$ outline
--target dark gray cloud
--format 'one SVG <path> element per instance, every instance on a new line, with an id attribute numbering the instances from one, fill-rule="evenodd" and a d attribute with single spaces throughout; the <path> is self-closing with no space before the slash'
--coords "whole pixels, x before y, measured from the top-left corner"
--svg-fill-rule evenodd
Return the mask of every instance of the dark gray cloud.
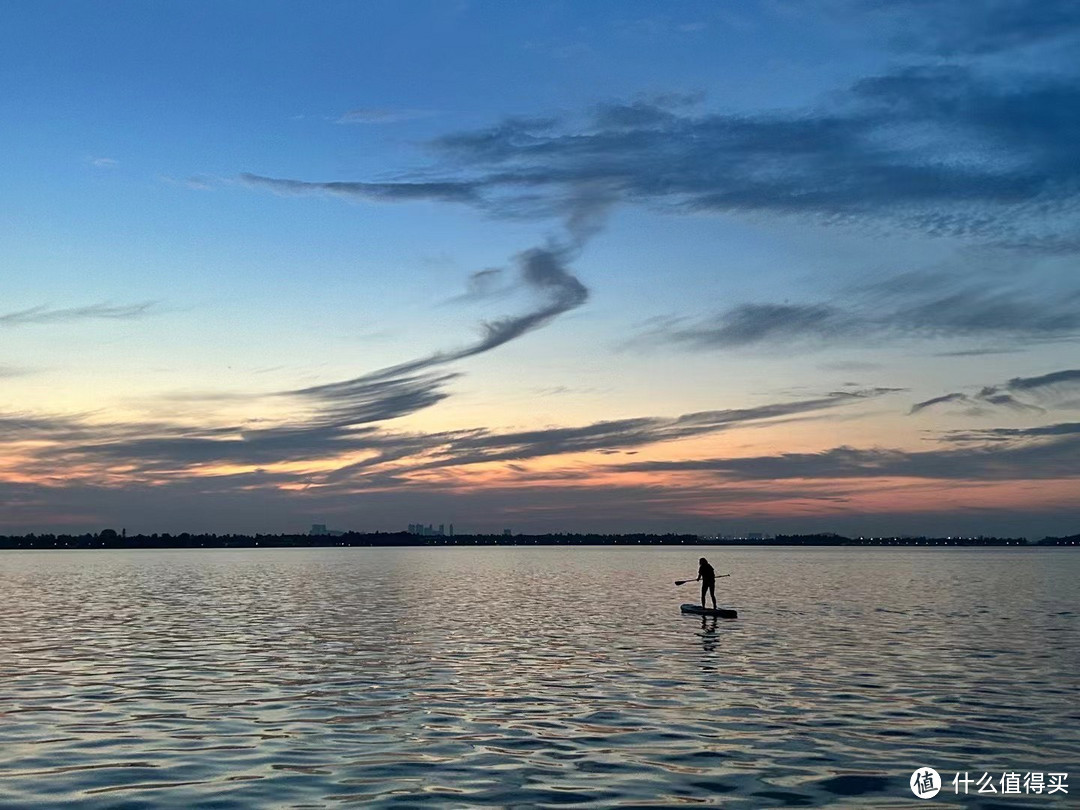
<path id="1" fill-rule="evenodd" d="M 594 107 L 591 118 L 593 123 L 600 129 L 621 129 L 632 130 L 644 127 L 666 126 L 675 122 L 680 111 L 694 108 L 705 100 L 704 93 L 666 93 L 662 94 L 640 95 L 631 101 L 621 102 L 603 102 Z"/>
<path id="2" fill-rule="evenodd" d="M 1010 391 L 1041 392 L 1053 392 L 1080 387 L 1080 369 L 1070 369 L 1050 373 L 1034 377 L 1022 378 L 1018 377 L 1010 379 L 1005 385 Z"/>
<path id="3" fill-rule="evenodd" d="M 439 160 L 421 176 L 390 182 L 311 182 L 244 175 L 245 181 L 285 193 L 333 193 L 376 201 L 424 199 L 467 203 L 495 216 L 559 216 L 577 249 L 600 228 L 607 209 L 619 202 L 639 203 L 672 212 L 699 211 L 806 216 L 826 223 L 913 228 L 931 235 L 965 236 L 989 245 L 1058 245 L 1073 238 L 1080 193 L 1080 162 L 1075 160 L 1075 144 L 1080 138 L 1080 84 L 1068 76 L 1015 75 L 1007 80 L 955 65 L 905 68 L 857 81 L 821 107 L 752 114 L 718 113 L 702 109 L 699 97 L 649 97 L 597 105 L 586 118 L 509 118 L 488 129 L 445 135 L 431 144 Z M 948 287 L 928 285 L 893 291 L 891 300 L 877 300 L 866 290 L 856 301 L 744 302 L 696 323 L 680 322 L 659 338 L 701 348 L 804 342 L 808 347 L 838 340 L 889 338 L 904 334 L 926 337 L 1057 339 L 1080 335 L 1080 297 L 1047 296 L 1022 285 L 993 287 L 970 272 Z M 491 323 L 492 337 L 530 327 L 528 319 Z M 538 311 L 537 323 L 551 319 Z"/>
<path id="4" fill-rule="evenodd" d="M 976 397 L 977 401 L 986 404 L 1019 412 L 1029 411 L 1034 412 L 1043 412 L 1044 409 L 1032 404 L 1026 403 L 1018 399 L 1011 394 L 1000 392 L 991 388 L 984 388 Z"/>
<path id="5" fill-rule="evenodd" d="M 971 404 L 972 402 L 971 398 L 964 394 L 960 393 L 952 393 L 936 397 L 914 404 L 908 413 L 913 414 L 935 405 L 956 403 Z"/>
<path id="6" fill-rule="evenodd" d="M 243 172 L 239 179 L 250 185 L 269 189 L 280 194 L 327 194 L 355 198 L 373 202 L 404 202 L 428 200 L 442 202 L 475 203 L 481 202 L 476 184 L 465 181 L 423 182 L 312 182 L 266 177 Z"/>
<path id="7" fill-rule="evenodd" d="M 819 480 L 900 477 L 963 480 L 1040 480 L 1078 476 L 1079 423 L 1069 423 L 1022 429 L 1004 428 L 944 434 L 944 440 L 959 447 L 923 452 L 839 447 L 826 452 L 743 458 L 621 464 L 605 471 L 707 471 L 715 474 L 716 484 L 678 482 L 644 487 L 592 486 L 587 482 L 597 469 L 518 473 L 513 487 L 462 488 L 455 471 L 469 464 L 502 461 L 512 464 L 528 459 L 589 451 L 633 453 L 636 447 L 839 409 L 891 393 L 891 389 L 870 389 L 747 408 L 694 413 L 672 418 L 646 417 L 531 431 L 496 432 L 481 428 L 430 434 L 391 433 L 379 426 L 358 427 L 306 424 L 256 429 L 234 426 L 206 428 L 158 423 L 94 424 L 89 417 L 44 418 L 13 414 L 0 418 L 0 437 L 49 443 L 22 470 L 65 486 L 0 484 L 6 525 L 53 526 L 58 514 L 79 514 L 81 530 L 87 515 L 99 515 L 103 526 L 122 514 L 127 525 L 194 530 L 278 530 L 292 520 L 301 529 L 321 514 L 350 514 L 352 527 L 372 528 L 369 498 L 378 498 L 378 527 L 395 527 L 413 520 L 419 508 L 450 516 L 461 527 L 466 518 L 520 526 L 519 520 L 541 528 L 561 528 L 561 524 L 531 523 L 530 510 L 561 506 L 560 511 L 582 509 L 605 530 L 640 530 L 656 524 L 666 530 L 707 507 L 770 504 L 792 499 L 845 501 L 849 496 L 840 485 L 821 492 Z M 314 474 L 264 470 L 193 477 L 199 467 L 224 463 L 247 465 L 330 457 L 352 451 L 366 451 L 365 460 L 328 473 Z M 80 485 L 96 469 L 103 482 L 118 468 L 125 470 L 123 487 Z M 716 489 L 724 482 L 739 482 L 737 490 Z M 429 472 L 419 480 L 408 477 L 419 470 Z"/>
<path id="8" fill-rule="evenodd" d="M 418 389 L 395 373 L 386 373 L 388 388 L 352 381 L 312 389 L 313 398 L 328 397 L 329 405 L 306 421 L 269 427 L 224 425 L 208 428 L 159 422 L 96 423 L 89 417 L 42 418 L 17 415 L 0 416 L 0 439 L 45 442 L 23 468 L 27 474 L 55 475 L 70 470 L 124 468 L 131 479 L 184 476 L 205 465 L 255 465 L 338 457 L 347 453 L 366 452 L 362 460 L 344 465 L 331 473 L 301 476 L 283 473 L 276 483 L 303 479 L 325 485 L 347 482 L 351 485 L 372 486 L 372 476 L 385 475 L 388 462 L 404 462 L 390 471 L 395 477 L 423 470 L 448 469 L 480 463 L 512 461 L 601 450 L 618 451 L 842 408 L 892 393 L 893 388 L 837 392 L 814 398 L 767 404 L 752 408 L 698 412 L 671 418 L 646 417 L 600 422 L 587 425 L 501 433 L 482 428 L 435 433 L 402 433 L 369 423 L 393 418 L 396 413 L 415 407 L 415 398 L 431 395 L 430 378 L 417 377 Z"/>
<path id="9" fill-rule="evenodd" d="M 420 461 L 411 471 L 505 461 L 516 462 L 528 459 L 594 451 L 608 452 L 679 440 L 718 432 L 738 427 L 831 410 L 893 393 L 895 389 L 871 388 L 855 391 L 834 392 L 822 397 L 769 404 L 752 408 L 709 411 L 687 414 L 674 418 L 644 417 L 598 422 L 587 425 L 501 433 L 478 429 L 434 436 L 427 442 L 428 460 Z"/>
<path id="10" fill-rule="evenodd" d="M 887 315 L 882 323 L 899 331 L 915 332 L 928 336 L 984 337 L 1005 334 L 1038 339 L 1048 337 L 1072 337 L 1080 335 L 1080 309 L 1069 299 L 1055 301 L 1049 294 L 1037 297 L 1010 289 L 992 291 L 970 288 L 938 297 L 912 302 Z"/>
<path id="11" fill-rule="evenodd" d="M 484 324 L 484 335 L 478 343 L 458 352 L 454 360 L 486 352 L 537 328 L 545 325 L 558 316 L 585 303 L 589 296 L 588 288 L 567 270 L 566 261 L 573 254 L 569 248 L 551 245 L 547 247 L 529 249 L 517 257 L 521 278 L 525 285 L 547 299 L 546 304 L 525 315 L 505 318 Z"/>
<path id="12" fill-rule="evenodd" d="M 565 194 L 584 183 L 601 185 L 616 199 L 677 209 L 810 215 L 828 221 L 890 220 L 934 234 L 959 234 L 1003 238 L 1017 234 L 1021 225 L 1036 229 L 1050 211 L 1076 210 L 1078 170 L 1073 159 L 1080 91 L 1071 79 L 1021 78 L 1007 85 L 960 67 L 905 69 L 854 83 L 846 97 L 830 108 L 755 115 L 704 113 L 639 102 L 605 105 L 585 123 L 511 120 L 487 130 L 444 137 L 436 144 L 447 160 L 478 170 L 475 188 L 490 198 L 518 193 Z"/>
<path id="13" fill-rule="evenodd" d="M 441 370 L 447 365 L 487 352 L 540 328 L 587 301 L 589 290 L 569 269 L 569 263 L 601 226 L 609 201 L 596 191 L 584 188 L 563 206 L 566 237 L 523 251 L 515 257 L 519 285 L 539 300 L 530 311 L 482 323 L 480 338 L 464 347 L 441 351 L 344 380 L 264 395 L 239 395 L 254 400 L 266 397 L 295 399 L 309 407 L 306 416 L 272 428 L 229 425 L 203 431 L 178 425 L 93 425 L 87 420 L 73 420 L 66 444 L 45 449 L 38 454 L 45 465 L 125 465 L 141 473 L 182 472 L 188 468 L 217 463 L 257 464 L 331 457 L 349 452 L 368 451 L 365 460 L 350 465 L 349 470 L 370 470 L 384 463 L 424 452 L 447 442 L 444 436 L 417 437 L 394 435 L 366 427 L 406 416 L 439 403 L 449 395 L 446 388 L 460 373 Z M 309 183 L 245 175 L 243 181 L 287 194 L 326 193 L 376 200 L 405 200 L 470 201 L 474 198 L 470 183 Z"/>
<path id="14" fill-rule="evenodd" d="M 891 340 L 899 338 L 1037 341 L 1080 339 L 1080 297 L 1039 289 L 1022 279 L 988 281 L 970 271 L 946 274 L 906 273 L 872 284 L 846 289 L 828 301 L 797 304 L 739 304 L 716 315 L 696 320 L 682 319 L 663 323 L 644 336 L 649 341 L 680 344 L 701 349 L 726 349 L 760 345 L 780 345 L 789 348 L 811 349 L 841 342 Z M 980 349 L 979 353 L 1003 351 Z"/>
<path id="15" fill-rule="evenodd" d="M 34 414 L 6 413 L 0 415 L 0 438 L 7 441 L 16 440 L 32 441 L 45 440 L 68 440 L 88 435 L 89 431 L 86 427 L 83 419 L 78 416 L 47 416 Z"/>
<path id="16" fill-rule="evenodd" d="M 391 461 L 424 453 L 469 436 L 470 432 L 421 436 L 393 435 L 367 426 L 400 418 L 437 404 L 448 396 L 446 386 L 460 375 L 437 368 L 490 351 L 543 326 L 561 314 L 586 302 L 589 290 L 570 272 L 567 265 L 577 248 L 553 243 L 525 251 L 515 257 L 521 284 L 541 300 L 538 306 L 522 315 L 506 317 L 483 325 L 480 339 L 464 347 L 433 354 L 346 380 L 279 392 L 267 396 L 291 398 L 310 405 L 311 411 L 300 420 L 269 428 L 233 425 L 202 428 L 166 423 L 137 422 L 108 425 L 83 416 L 56 418 L 16 415 L 0 416 L 0 437 L 56 443 L 36 452 L 37 464 L 29 463 L 27 472 L 49 473 L 64 466 L 125 466 L 134 474 L 179 474 L 201 465 L 229 463 L 250 465 L 323 458 L 359 451 L 369 451 L 366 460 L 350 466 L 349 470 L 370 469 Z"/>
<path id="17" fill-rule="evenodd" d="M 490 351 L 545 325 L 560 315 L 585 303 L 588 297 L 588 289 L 568 269 L 567 262 L 576 253 L 574 248 L 552 243 L 527 250 L 516 257 L 521 284 L 542 300 L 541 304 L 527 313 L 482 323 L 480 338 L 472 344 L 454 350 L 442 351 L 346 380 L 281 393 L 317 402 L 320 411 L 312 418 L 317 425 L 342 427 L 397 418 L 433 405 L 446 397 L 445 385 L 458 374 L 433 374 L 429 370 Z"/>
<path id="18" fill-rule="evenodd" d="M 740 481 L 799 479 L 886 478 L 913 478 L 981 481 L 1071 479 L 1080 477 L 1080 426 L 1073 424 L 1017 432 L 1013 435 L 1002 434 L 998 438 L 1011 440 L 974 447 L 951 448 L 916 452 L 892 449 L 839 447 L 818 453 L 795 453 L 730 459 L 718 458 L 677 461 L 638 462 L 614 466 L 610 469 L 627 472 L 693 471 L 714 473 L 725 480 Z M 1041 438 L 1038 442 L 1012 440 Z"/>
<path id="19" fill-rule="evenodd" d="M 978 348 L 935 353 L 935 356 L 944 357 L 976 357 L 1019 353 L 1024 350 L 1019 348 L 993 347 Z"/>
<path id="20" fill-rule="evenodd" d="M 384 370 L 353 379 L 284 392 L 284 395 L 304 398 L 316 402 L 319 408 L 309 421 L 312 426 L 345 428 L 349 426 L 396 419 L 434 405 L 448 396 L 443 388 L 459 374 L 413 374 L 405 371 Z"/>
<path id="21" fill-rule="evenodd" d="M 656 98 L 598 105 L 585 120 L 510 118 L 488 129 L 444 135 L 431 144 L 440 160 L 421 176 L 389 182 L 311 182 L 244 174 L 243 181 L 284 193 L 331 193 L 375 201 L 430 200 L 473 204 L 494 215 L 561 216 L 585 194 L 604 201 L 643 203 L 671 211 L 702 211 L 810 216 L 824 222 L 891 223 L 937 235 L 964 235 L 986 240 L 1028 240 L 1060 236 L 1061 219 L 1077 209 L 1080 162 L 1075 160 L 1075 144 L 1080 134 L 1080 85 L 1070 77 L 1025 76 L 1003 81 L 962 66 L 904 68 L 858 81 L 823 107 L 753 114 L 707 112 L 687 100 Z"/>
<path id="22" fill-rule="evenodd" d="M 118 305 L 104 303 L 68 308 L 55 308 L 43 305 L 0 315 L 0 326 L 10 327 L 41 324 L 55 324 L 86 320 L 127 320 L 143 316 L 154 306 L 154 302 L 144 302 L 136 304 Z"/>
<path id="23" fill-rule="evenodd" d="M 652 333 L 654 337 L 667 341 L 686 344 L 698 348 L 734 348 L 757 344 L 805 342 L 821 343 L 838 338 L 859 335 L 866 326 L 857 316 L 828 304 L 740 304 L 714 318 L 710 318 L 691 324 L 676 323 L 661 331 Z"/>
<path id="24" fill-rule="evenodd" d="M 6 442 L 29 441 L 39 442 L 22 465 L 25 474 L 53 477 L 71 475 L 84 478 L 95 470 L 103 477 L 120 468 L 126 481 L 187 477 L 202 467 L 226 464 L 248 466 L 323 459 L 357 451 L 379 453 L 392 442 L 373 426 L 323 424 L 318 421 L 262 427 L 231 424 L 202 426 L 163 422 L 99 422 L 88 416 L 50 419 L 13 416 L 0 417 L 0 438 Z M 283 473 L 277 483 L 292 481 L 303 477 Z"/>
<path id="25" fill-rule="evenodd" d="M 523 251 L 515 257 L 520 284 L 541 299 L 541 303 L 529 312 L 481 323 L 481 338 L 472 344 L 455 350 L 444 350 L 348 380 L 282 393 L 317 401 L 322 409 L 316 418 L 322 425 L 345 425 L 395 418 L 432 405 L 446 397 L 443 387 L 452 375 L 432 375 L 429 370 L 484 353 L 544 326 L 562 314 L 586 303 L 590 291 L 570 270 L 568 264 L 600 229 L 612 200 L 605 191 L 587 183 L 581 185 L 557 206 L 567 235 L 563 240 L 550 239 L 546 244 Z M 246 183 L 289 194 L 332 194 L 374 201 L 412 201 L 464 202 L 482 206 L 487 204 L 480 191 L 492 181 L 459 178 L 439 181 L 370 183 L 364 182 L 308 182 L 246 174 L 240 177 Z M 474 296 L 501 271 L 489 269 L 473 275 L 467 297 Z"/>
<path id="26" fill-rule="evenodd" d="M 997 385 L 985 386 L 973 395 L 955 392 L 939 396 L 913 405 L 909 413 L 915 413 L 938 404 L 959 403 L 1000 407 L 1017 411 L 1041 412 L 1045 410 L 1041 405 L 1034 402 L 1026 401 L 1023 397 L 1034 397 L 1042 403 L 1060 407 L 1068 404 L 1060 401 L 1080 389 L 1080 370 L 1068 369 L 1031 377 L 1017 377 Z"/>
<path id="27" fill-rule="evenodd" d="M 1013 443 L 1024 440 L 1039 439 L 1050 437 L 1066 437 L 1080 435 L 1080 423 L 1059 423 L 1049 425 L 1021 428 L 994 428 L 975 430 L 949 431 L 944 434 L 944 439 L 951 442 L 965 443 L 970 442 L 1008 442 Z"/>

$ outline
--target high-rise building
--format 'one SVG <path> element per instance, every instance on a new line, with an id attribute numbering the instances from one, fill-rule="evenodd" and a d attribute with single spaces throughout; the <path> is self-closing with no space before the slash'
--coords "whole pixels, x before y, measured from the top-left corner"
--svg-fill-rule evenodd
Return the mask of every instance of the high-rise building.
<path id="1" fill-rule="evenodd" d="M 437 530 L 430 524 L 426 525 L 418 523 L 408 525 L 408 533 L 420 536 L 445 536 L 444 525 L 440 524 Z"/>

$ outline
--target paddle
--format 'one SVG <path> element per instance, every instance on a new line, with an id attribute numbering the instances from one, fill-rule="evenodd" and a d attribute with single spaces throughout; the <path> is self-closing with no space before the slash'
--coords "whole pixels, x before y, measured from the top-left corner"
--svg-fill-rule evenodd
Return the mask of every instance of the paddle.
<path id="1" fill-rule="evenodd" d="M 675 586 L 680 586 L 689 582 L 694 581 L 698 581 L 695 579 L 687 579 L 689 580 L 675 581 Z M 715 578 L 721 578 L 730 576 L 730 574 L 726 574 L 722 575 L 719 575 Z"/>

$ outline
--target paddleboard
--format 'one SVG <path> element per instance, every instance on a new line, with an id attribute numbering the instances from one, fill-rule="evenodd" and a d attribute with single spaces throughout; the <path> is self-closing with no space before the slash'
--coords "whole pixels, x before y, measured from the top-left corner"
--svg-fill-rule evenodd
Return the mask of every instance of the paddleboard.
<path id="1" fill-rule="evenodd" d="M 681 612 L 686 613 L 713 617 L 728 618 L 738 618 L 737 610 L 720 608 L 719 609 L 703 608 L 699 605 L 695 604 L 686 603 L 681 605 Z"/>

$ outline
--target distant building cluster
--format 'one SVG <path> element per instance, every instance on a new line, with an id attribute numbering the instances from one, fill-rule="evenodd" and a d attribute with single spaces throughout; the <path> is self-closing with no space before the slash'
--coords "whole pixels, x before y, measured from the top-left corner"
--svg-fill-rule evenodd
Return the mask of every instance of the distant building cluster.
<path id="1" fill-rule="evenodd" d="M 343 536 L 344 532 L 337 530 L 329 530 L 325 524 L 312 524 L 311 528 L 309 532 L 309 536 L 321 536 L 338 537 Z"/>
<path id="2" fill-rule="evenodd" d="M 758 542 L 766 540 L 772 540 L 774 536 L 760 532 L 745 532 L 738 534 L 724 534 L 702 535 L 700 539 L 707 540 L 738 541 L 742 540 L 749 541 Z"/>
<path id="3" fill-rule="evenodd" d="M 420 524 L 408 524 L 408 534 L 429 537 L 436 536 L 441 537 L 445 536 L 454 537 L 454 524 L 449 524 L 448 533 L 444 524 L 440 524 L 437 528 L 430 524 L 426 525 Z"/>

